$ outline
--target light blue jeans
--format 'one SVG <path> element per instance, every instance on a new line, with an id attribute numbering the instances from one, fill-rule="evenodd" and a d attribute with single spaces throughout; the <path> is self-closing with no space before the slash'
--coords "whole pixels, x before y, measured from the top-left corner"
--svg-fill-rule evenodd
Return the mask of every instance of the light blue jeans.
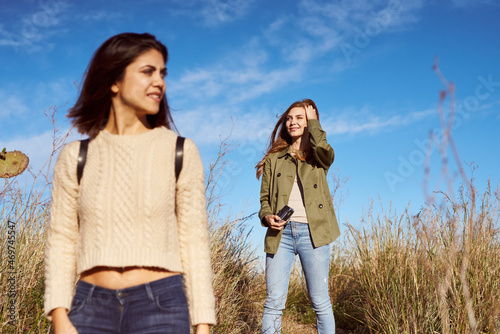
<path id="1" fill-rule="evenodd" d="M 310 235 L 308 224 L 289 222 L 284 229 L 278 250 L 275 255 L 271 254 L 266 254 L 266 285 L 267 295 L 265 303 L 262 324 L 262 333 L 269 334 L 281 333 L 281 317 L 286 301 L 290 276 L 295 255 L 299 255 L 307 286 L 308 294 L 317 318 L 317 328 L 319 334 L 335 334 L 335 322 L 329 295 L 328 284 L 330 253 L 329 245 L 314 248 Z"/>

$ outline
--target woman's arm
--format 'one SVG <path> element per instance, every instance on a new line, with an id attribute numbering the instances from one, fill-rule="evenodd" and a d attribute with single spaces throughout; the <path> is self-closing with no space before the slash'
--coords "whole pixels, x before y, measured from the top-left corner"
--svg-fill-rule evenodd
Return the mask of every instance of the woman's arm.
<path id="1" fill-rule="evenodd" d="M 263 170 L 261 188 L 260 196 L 261 208 L 259 212 L 259 218 L 260 216 L 262 226 L 267 227 L 276 230 L 282 230 L 286 224 L 286 221 L 281 220 L 279 216 L 273 214 L 270 203 L 270 197 L 271 189 L 270 191 L 271 168 L 271 159 L 268 157 L 265 162 Z"/>
<path id="2" fill-rule="evenodd" d="M 262 176 L 261 188 L 260 193 L 260 199 L 261 207 L 259 213 L 259 218 L 263 227 L 270 227 L 267 219 L 264 218 L 274 214 L 271 209 L 270 202 L 270 190 L 271 168 L 271 160 L 269 156 L 268 156 L 264 164 Z"/>
<path id="3" fill-rule="evenodd" d="M 45 246 L 45 284 L 44 305 L 45 313 L 48 319 L 52 320 L 49 314 L 59 307 L 63 310 L 70 309 L 76 276 L 76 246 L 79 232 L 78 225 L 77 203 L 79 188 L 76 175 L 76 170 L 79 147 L 79 142 L 71 142 L 61 151 L 54 168 L 52 195 L 52 200 L 49 225 L 47 231 L 47 238 Z"/>
<path id="4" fill-rule="evenodd" d="M 326 137 L 326 132 L 322 129 L 318 119 L 316 110 L 311 106 L 306 107 L 306 113 L 308 121 L 308 129 L 310 137 L 310 142 L 313 150 L 313 154 L 318 164 L 324 169 L 328 170 L 334 160 L 334 151 L 332 147 L 328 144 Z"/>
<path id="5" fill-rule="evenodd" d="M 212 286 L 213 278 L 211 263 L 211 255 L 208 232 L 205 194 L 204 173 L 202 162 L 197 147 L 190 139 L 186 139 L 184 145 L 184 157 L 183 166 L 176 185 L 176 211 L 179 241 L 179 246 L 187 299 L 188 299 L 191 324 L 197 326 L 197 331 L 205 328 L 199 324 L 215 324 L 216 320 L 215 313 L 215 299 Z"/>

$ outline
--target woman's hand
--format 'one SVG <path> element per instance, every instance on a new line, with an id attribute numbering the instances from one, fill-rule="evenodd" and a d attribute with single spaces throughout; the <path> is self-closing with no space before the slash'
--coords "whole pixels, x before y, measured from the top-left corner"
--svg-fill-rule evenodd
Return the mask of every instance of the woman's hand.
<path id="1" fill-rule="evenodd" d="M 309 105 L 306 108 L 305 106 L 306 116 L 307 120 L 314 119 L 318 120 L 318 116 L 317 112 L 314 108 L 313 106 Z"/>
<path id="2" fill-rule="evenodd" d="M 54 334 L 78 334 L 78 332 L 71 322 L 68 316 L 66 308 L 56 308 L 51 312 L 52 320 L 54 328 Z"/>
<path id="3" fill-rule="evenodd" d="M 282 220 L 281 219 L 279 216 L 275 215 L 266 215 L 264 218 L 271 229 L 278 230 L 282 230 L 286 224 L 286 221 Z"/>
<path id="4" fill-rule="evenodd" d="M 200 324 L 196 326 L 196 334 L 209 334 L 210 332 L 209 325 L 207 324 Z"/>

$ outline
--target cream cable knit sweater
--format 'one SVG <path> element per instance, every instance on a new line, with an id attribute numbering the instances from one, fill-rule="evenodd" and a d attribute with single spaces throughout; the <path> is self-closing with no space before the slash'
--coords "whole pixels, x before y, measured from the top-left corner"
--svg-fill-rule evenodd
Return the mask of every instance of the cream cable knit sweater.
<path id="1" fill-rule="evenodd" d="M 176 184 L 174 162 L 176 136 L 174 132 L 163 127 L 159 127 L 140 135 L 114 135 L 104 130 L 89 144 L 87 159 L 80 187 L 77 182 L 76 169 L 80 142 L 71 142 L 61 152 L 54 169 L 51 215 L 45 251 L 45 315 L 59 307 L 70 309 L 77 274 L 97 266 L 123 267 L 130 266 L 148 266 L 183 272 L 192 325 L 203 323 L 215 324 L 215 304 L 212 285 L 212 275 L 205 203 L 204 175 L 202 163 L 196 145 L 189 139 L 185 140 L 183 167 Z"/>

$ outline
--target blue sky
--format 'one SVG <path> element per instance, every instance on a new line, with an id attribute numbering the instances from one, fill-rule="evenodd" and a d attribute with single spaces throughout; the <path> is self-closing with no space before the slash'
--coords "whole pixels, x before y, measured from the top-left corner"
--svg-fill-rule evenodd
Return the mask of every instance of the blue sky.
<path id="1" fill-rule="evenodd" d="M 260 182 L 256 180 L 254 166 L 261 157 L 277 118 L 293 101 L 304 98 L 314 99 L 319 110 L 321 122 L 336 153 L 336 160 L 330 174 L 350 178 L 342 189 L 345 199 L 336 210 L 340 222 L 358 225 L 373 199 L 376 213 L 380 204 L 402 213 L 409 204 L 410 213 L 417 213 L 425 201 L 423 188 L 425 147 L 432 129 L 440 137 L 438 109 L 439 92 L 445 88 L 431 68 L 437 54 L 442 73 L 455 84 L 457 105 L 453 136 L 463 165 L 473 163 L 478 166 L 475 175 L 479 188 L 483 190 L 489 178 L 496 188 L 499 181 L 500 72 L 499 3 L 495 1 L 452 0 L 330 1 L 320 0 L 274 1 L 252 0 L 153 0 L 133 1 L 19 0 L 2 6 L 0 14 L 0 61 L 2 65 L 0 80 L 0 146 L 23 151 L 29 155 L 33 169 L 39 168 L 49 158 L 52 139 L 52 126 L 43 113 L 52 106 L 59 106 L 57 120 L 63 131 L 70 126 L 64 115 L 76 99 L 78 84 L 93 52 L 104 40 L 117 33 L 128 31 L 154 33 L 169 49 L 167 91 L 175 122 L 182 135 L 192 138 L 198 144 L 205 166 L 216 156 L 220 140 L 228 136 L 233 148 L 222 181 L 223 202 L 234 212 L 252 213 L 258 210 Z M 441 161 L 433 145 L 430 161 L 430 185 L 435 190 L 447 188 L 439 180 Z M 256 219 L 247 222 L 254 227 L 253 238 L 259 246 L 264 232 Z M 456 175 L 457 165 L 448 149 L 450 175 Z M 449 99 L 445 99 L 444 110 L 449 113 Z"/>

